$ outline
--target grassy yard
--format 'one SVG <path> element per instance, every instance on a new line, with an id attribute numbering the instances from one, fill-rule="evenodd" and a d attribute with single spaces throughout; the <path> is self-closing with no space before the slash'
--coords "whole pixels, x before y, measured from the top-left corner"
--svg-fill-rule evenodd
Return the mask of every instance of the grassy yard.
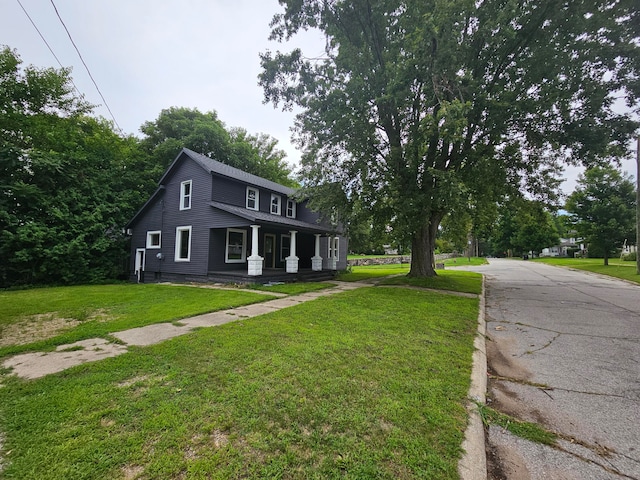
<path id="1" fill-rule="evenodd" d="M 234 292 L 185 286 L 146 284 L 116 284 L 106 285 L 47 288 L 0 292 L 0 357 L 21 352 L 52 349 L 56 346 L 88 338 L 105 337 L 109 333 L 150 324 L 171 321 L 195 315 L 268 300 L 272 297 L 263 294 L 240 291 Z"/>
<path id="2" fill-rule="evenodd" d="M 195 332 L 151 347 L 133 349 L 130 353 L 29 382 L 5 376 L 0 393 L 0 424 L 4 478 L 73 479 L 116 478 L 132 479 L 267 478 L 316 479 L 324 478 L 455 479 L 467 417 L 464 407 L 470 380 L 471 361 L 479 300 L 423 291 L 381 287 L 364 287 L 261 316 Z"/>
<path id="3" fill-rule="evenodd" d="M 579 258 L 575 259 L 569 258 L 547 257 L 533 260 L 535 261 L 553 265 L 573 268 L 606 275 L 626 280 L 640 284 L 640 277 L 636 272 L 636 262 L 632 261 L 623 261 L 618 258 L 609 259 L 609 266 L 603 265 L 603 259 L 593 258 Z"/>
<path id="4" fill-rule="evenodd" d="M 481 292 L 481 275 L 473 272 L 468 272 L 454 269 L 437 270 L 437 277 L 431 278 L 407 278 L 406 275 L 409 271 L 409 264 L 403 264 L 360 266 L 351 266 L 351 271 L 340 274 L 337 280 L 346 281 L 361 281 L 371 279 L 381 279 L 383 284 L 394 285 L 406 285 L 478 294 Z M 445 269 L 448 265 L 451 267 L 469 265 L 483 265 L 487 260 L 483 258 L 472 257 L 470 264 L 467 258 L 448 259 L 445 263 Z M 385 280 L 381 277 L 394 276 Z"/>

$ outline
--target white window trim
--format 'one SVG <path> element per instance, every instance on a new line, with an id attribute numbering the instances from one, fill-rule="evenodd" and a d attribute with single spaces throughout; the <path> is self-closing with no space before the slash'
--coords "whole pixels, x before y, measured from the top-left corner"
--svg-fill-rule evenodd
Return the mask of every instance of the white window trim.
<path id="1" fill-rule="evenodd" d="M 277 215 L 281 215 L 281 206 L 282 204 L 280 195 L 272 194 L 271 195 L 271 200 L 269 210 L 271 214 Z M 274 200 L 277 200 L 277 204 L 276 202 L 277 208 L 275 213 L 273 209 L 274 205 Z"/>
<path id="2" fill-rule="evenodd" d="M 192 233 L 192 226 L 178 226 L 176 228 L 175 251 L 174 262 L 189 262 L 191 253 Z M 180 258 L 181 242 L 181 231 L 189 231 L 189 242 L 187 250 L 187 258 Z"/>
<path id="3" fill-rule="evenodd" d="M 247 231 L 242 229 L 227 228 L 226 236 L 225 249 L 225 263 L 245 263 L 246 261 L 247 234 Z M 229 259 L 229 237 L 231 232 L 236 233 L 242 233 L 241 259 Z"/>
<path id="4" fill-rule="evenodd" d="M 258 211 L 259 209 L 259 202 L 260 194 L 258 189 L 253 187 L 247 186 L 246 191 L 246 208 L 252 210 Z M 255 194 L 255 207 L 250 207 L 249 204 L 249 192 L 254 190 Z"/>
<path id="5" fill-rule="evenodd" d="M 289 218 L 296 218 L 296 213 L 297 205 L 295 201 L 291 199 L 287 200 L 286 212 L 286 216 Z M 289 206 L 291 203 L 291 216 L 289 213 Z"/>
<path id="6" fill-rule="evenodd" d="M 289 253 L 287 256 L 290 255 L 290 248 L 291 244 L 290 242 L 291 236 L 289 235 L 282 234 L 281 236 L 280 249 L 280 261 L 282 262 L 286 261 L 286 257 L 285 258 L 283 249 L 284 243 L 283 239 L 286 238 L 290 239 L 289 240 Z"/>
<path id="7" fill-rule="evenodd" d="M 337 261 L 339 258 L 339 237 L 329 237 L 328 242 L 328 258 L 330 258 L 335 257 Z M 332 255 L 333 252 L 333 257 Z"/>
<path id="8" fill-rule="evenodd" d="M 180 193 L 180 210 L 187 210 L 191 209 L 192 201 L 193 187 L 192 180 L 189 180 L 181 182 Z M 185 193 L 185 188 L 188 183 L 189 187 L 189 193 L 187 196 Z M 188 206 L 185 206 L 185 201 L 188 197 Z"/>
<path id="9" fill-rule="evenodd" d="M 162 238 L 161 231 L 157 230 L 159 231 L 147 231 L 146 248 L 149 249 L 160 249 L 161 247 Z M 153 235 L 154 235 L 157 234 L 159 240 L 158 245 L 154 245 L 151 241 Z"/>

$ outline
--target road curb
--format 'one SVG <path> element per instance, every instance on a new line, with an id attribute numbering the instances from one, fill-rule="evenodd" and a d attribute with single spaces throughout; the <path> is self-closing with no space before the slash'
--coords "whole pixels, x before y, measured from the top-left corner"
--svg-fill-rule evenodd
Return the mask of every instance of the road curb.
<path id="1" fill-rule="evenodd" d="M 462 445 L 464 453 L 457 467 L 461 480 L 487 480 L 487 472 L 484 427 L 478 409 L 478 404 L 486 404 L 487 376 L 485 301 L 485 279 L 483 275 L 482 290 L 479 300 L 478 330 L 474 343 L 473 364 L 471 378 L 471 384 L 468 394 L 467 410 L 469 414 L 469 420 Z"/>

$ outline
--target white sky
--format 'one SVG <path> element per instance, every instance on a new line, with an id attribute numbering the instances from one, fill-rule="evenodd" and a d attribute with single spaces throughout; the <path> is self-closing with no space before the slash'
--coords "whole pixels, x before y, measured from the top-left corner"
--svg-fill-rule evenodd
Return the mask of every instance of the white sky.
<path id="1" fill-rule="evenodd" d="M 266 133 L 279 140 L 279 147 L 287 152 L 287 161 L 295 165 L 301 156 L 289 139 L 295 113 L 282 111 L 269 104 L 263 104 L 263 92 L 256 79 L 260 72 L 259 53 L 268 50 L 290 50 L 291 46 L 268 41 L 269 24 L 274 14 L 283 10 L 275 0 L 53 0 L 120 127 L 127 134 L 140 135 L 139 128 L 146 121 L 154 121 L 162 109 L 174 106 L 196 108 L 203 112 L 214 110 L 227 127 L 243 127 L 250 133 Z M 73 68 L 72 76 L 76 85 L 89 102 L 98 106 L 95 111 L 99 115 L 111 118 L 57 16 L 50 0 L 19 0 L 22 4 L 63 65 Z M 16 0 L 0 0 L 0 43 L 16 49 L 25 66 L 60 67 Z M 310 58 L 322 54 L 324 42 L 319 33 L 310 33 L 294 41 Z M 567 168 L 564 190 L 569 193 L 574 187 L 578 169 Z M 635 176 L 635 160 L 623 163 L 622 168 Z"/>
<path id="2" fill-rule="evenodd" d="M 279 147 L 287 152 L 288 163 L 298 163 L 300 155 L 290 141 L 290 128 L 295 114 L 274 108 L 272 104 L 263 104 L 263 92 L 257 77 L 260 71 L 259 53 L 268 50 L 288 50 L 293 47 L 268 41 L 270 22 L 274 14 L 283 10 L 275 0 L 53 0 L 60 14 L 116 120 L 125 133 L 140 136 L 139 128 L 146 121 L 154 121 L 163 109 L 171 106 L 197 108 L 203 112 L 215 110 L 227 127 L 243 127 L 250 133 L 266 133 L 279 140 Z M 51 0 L 20 0 L 22 4 L 62 64 L 73 69 L 74 83 L 89 102 L 100 106 L 94 111 L 99 115 L 111 118 L 56 14 Z M 60 68 L 58 63 L 16 0 L 0 0 L 0 43 L 16 49 L 25 65 Z M 310 55 L 320 55 L 324 44 L 320 34 L 310 35 L 296 42 Z"/>

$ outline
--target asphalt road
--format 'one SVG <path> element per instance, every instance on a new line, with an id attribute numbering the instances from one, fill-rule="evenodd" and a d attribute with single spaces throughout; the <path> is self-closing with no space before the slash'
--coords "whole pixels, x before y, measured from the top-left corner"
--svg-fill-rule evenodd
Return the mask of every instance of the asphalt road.
<path id="1" fill-rule="evenodd" d="M 486 437 L 490 479 L 551 479 L 640 479 L 640 286 L 593 274 L 519 260 L 492 259 L 489 266 L 472 268 L 486 275 L 487 350 L 490 376 L 488 392 L 489 405 L 522 420 L 537 423 L 561 436 L 555 448 L 517 438 L 500 427 L 491 426 Z"/>

